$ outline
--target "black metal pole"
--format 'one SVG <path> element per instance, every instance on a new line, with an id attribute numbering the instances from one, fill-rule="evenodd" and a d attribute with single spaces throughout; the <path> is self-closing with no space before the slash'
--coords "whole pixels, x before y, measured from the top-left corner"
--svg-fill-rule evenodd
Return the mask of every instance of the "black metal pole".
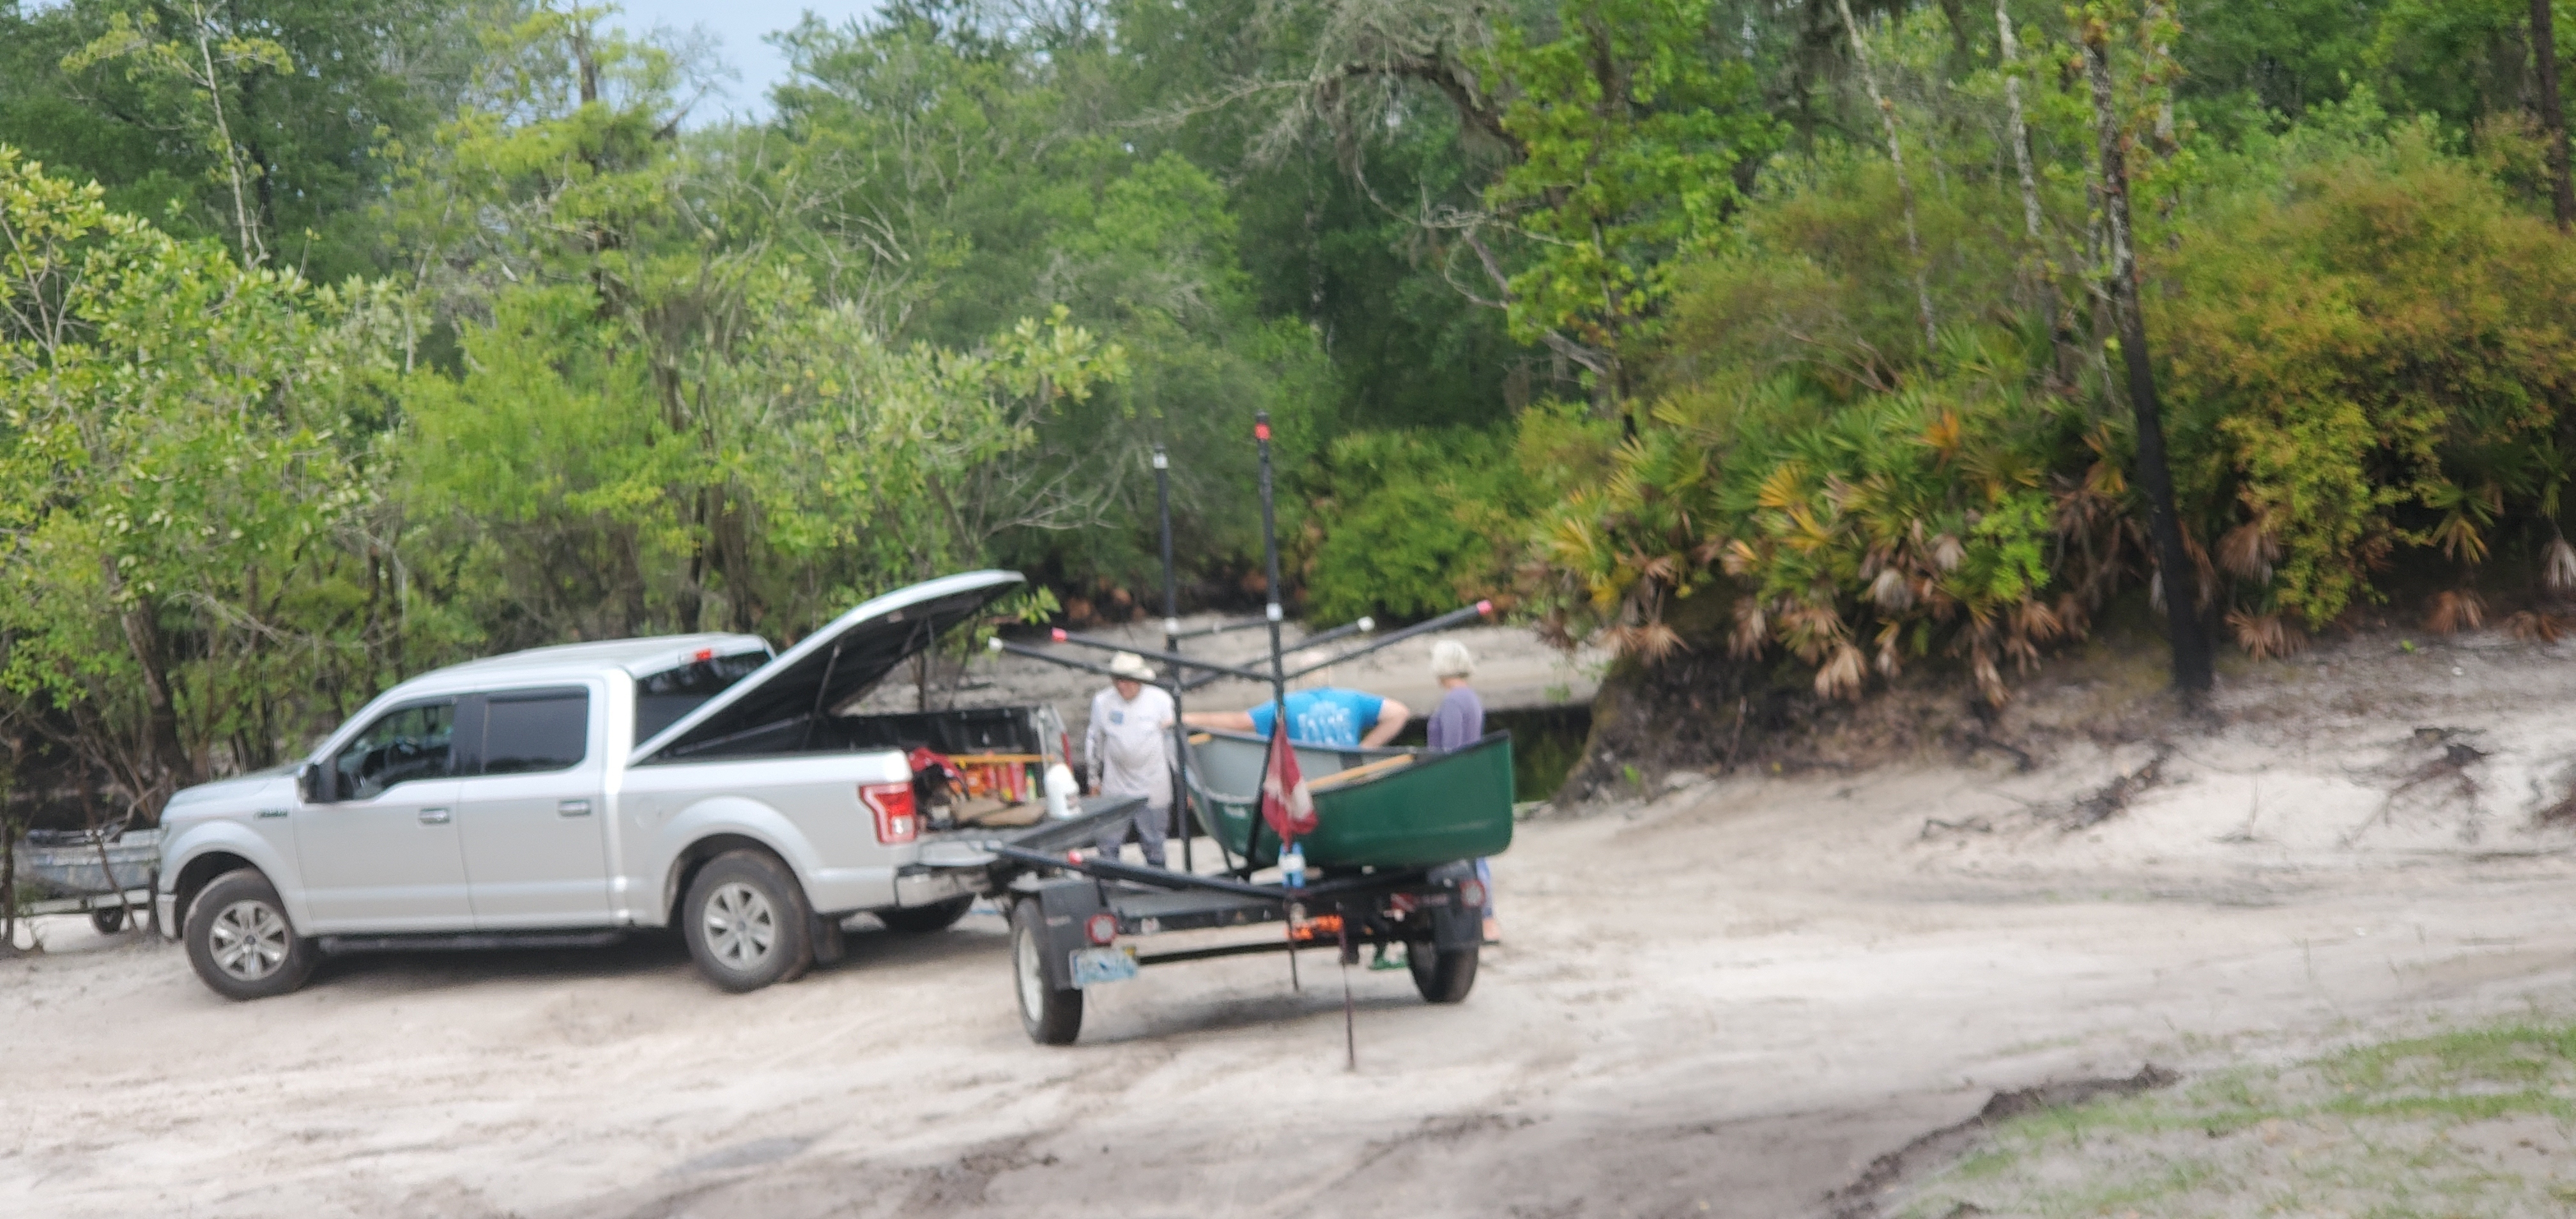
<path id="1" fill-rule="evenodd" d="M 1341 917 L 1337 908 L 1337 933 L 1345 1019 L 1346 1045 L 1346 1070 L 1357 1072 L 1354 1004 L 1349 971 L 1355 959 L 1355 951 L 1350 941 L 1346 919 Z"/>
<path id="2" fill-rule="evenodd" d="M 1345 662 L 1417 636 L 1451 628 L 1492 614 L 1492 602 L 1481 600 L 1473 605 L 1461 608 L 1403 629 L 1380 636 L 1340 654 L 1313 662 L 1288 675 L 1292 678 Z"/>
<path id="3" fill-rule="evenodd" d="M 1258 617 L 1225 621 L 1177 632 L 1176 637 L 1183 639 L 1217 635 L 1237 630 L 1247 629 L 1263 625 L 1267 619 Z"/>
<path id="4" fill-rule="evenodd" d="M 1375 629 L 1374 619 L 1365 617 L 1355 622 L 1299 640 L 1298 646 L 1301 652 Z M 1195 690 L 1224 679 L 1231 675 L 1219 672 L 1203 672 L 1185 680 L 1184 689 Z M 1305 670 L 1289 674 L 1292 680 Z M 1326 663 L 1335 663 L 1348 657 L 1340 657 Z"/>
<path id="5" fill-rule="evenodd" d="M 1491 601 L 1480 602 L 1370 640 L 1345 652 L 1313 662 L 1286 674 L 1287 678 L 1294 679 L 1356 658 L 1420 635 L 1450 628 L 1492 614 Z M 1194 690 L 1236 674 L 1210 671 L 1183 680 L 1183 688 Z M 1365 628 L 1357 623 L 1324 634 L 1300 645 L 1302 651 L 1313 643 L 1341 638 Z"/>
<path id="6" fill-rule="evenodd" d="M 1276 538 L 1271 433 L 1267 411 L 1257 412 L 1255 431 L 1258 455 L 1258 487 L 1265 552 L 1266 602 L 1264 612 L 1268 628 L 1274 711 L 1273 742 L 1286 741 L 1288 728 L 1284 704 L 1285 676 L 1281 639 L 1283 612 L 1280 597 L 1280 568 Z M 1248 830 L 1245 857 L 1247 874 L 1257 856 L 1257 843 L 1263 820 L 1256 809 Z M 1292 974 L 1294 978 L 1294 955 L 1291 951 Z"/>
<path id="7" fill-rule="evenodd" d="M 1156 445 L 1151 456 L 1157 488 L 1165 620 L 1165 651 L 1177 653 L 1179 633 L 1169 479 L 1169 460 L 1164 446 Z M 1182 768 L 1187 767 L 1187 729 L 1181 718 L 1182 675 L 1175 670 L 1171 688 L 1173 707 L 1172 739 L 1174 765 L 1171 771 L 1172 809 L 1180 833 L 1183 870 L 1194 871 L 1193 843 L 1195 835 Z"/>
<path id="8" fill-rule="evenodd" d="M 1052 641 L 1113 653 L 1123 652 L 1132 653 L 1145 660 L 1172 665 L 1179 669 L 1192 669 L 1216 672 L 1246 680 L 1257 681 L 1265 680 L 1265 675 L 1255 669 L 1190 658 L 1176 653 L 1148 648 L 1129 642 L 1095 637 L 1051 627 L 1050 636 Z"/>

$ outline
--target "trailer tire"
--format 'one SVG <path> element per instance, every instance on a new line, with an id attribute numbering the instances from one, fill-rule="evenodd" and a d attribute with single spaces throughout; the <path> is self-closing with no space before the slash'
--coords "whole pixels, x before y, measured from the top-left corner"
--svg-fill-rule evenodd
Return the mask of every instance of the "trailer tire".
<path id="1" fill-rule="evenodd" d="M 1418 990 L 1426 1002 L 1437 1004 L 1453 1004 L 1465 1000 L 1472 988 L 1476 977 L 1479 957 L 1479 946 L 1474 944 L 1443 950 L 1426 940 L 1407 944 L 1407 959 L 1409 968 Z"/>
<path id="2" fill-rule="evenodd" d="M 876 912 L 877 917 L 890 931 L 916 934 L 932 933 L 944 930 L 961 920 L 972 907 L 976 899 L 972 893 L 926 906 L 890 908 Z"/>
<path id="3" fill-rule="evenodd" d="M 229 999 L 244 1001 L 282 995 L 300 988 L 310 975 L 318 957 L 312 941 L 295 933 L 274 887 L 258 871 L 246 867 L 222 874 L 200 890 L 186 914 L 184 940 L 190 963 L 207 987 Z"/>
<path id="4" fill-rule="evenodd" d="M 1024 1029 L 1034 1042 L 1044 1045 L 1070 1045 L 1077 1039 L 1083 1015 L 1083 992 L 1077 988 L 1055 989 L 1049 985 L 1043 963 L 1046 941 L 1040 904 L 1034 899 L 1019 901 L 1011 913 L 1012 947 L 1016 999 Z"/>
<path id="5" fill-rule="evenodd" d="M 780 862 L 764 852 L 746 849 L 727 852 L 708 862 L 693 877 L 682 905 L 682 925 L 688 948 L 701 974 L 720 989 L 739 994 L 801 976 L 812 962 L 811 916 L 798 881 Z"/>

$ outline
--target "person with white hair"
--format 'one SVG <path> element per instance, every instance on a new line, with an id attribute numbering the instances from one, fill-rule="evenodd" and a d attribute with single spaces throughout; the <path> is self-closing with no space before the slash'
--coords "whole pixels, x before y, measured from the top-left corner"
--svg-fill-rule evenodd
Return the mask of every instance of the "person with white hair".
<path id="1" fill-rule="evenodd" d="M 1083 754 L 1093 790 L 1099 794 L 1144 796 L 1146 803 L 1131 816 L 1103 828 L 1096 844 L 1102 857 L 1116 860 L 1132 827 L 1149 866 L 1166 866 L 1166 827 L 1170 816 L 1174 759 L 1172 734 L 1175 706 L 1170 694 L 1154 684 L 1155 671 L 1137 654 L 1120 651 L 1111 660 L 1112 686 L 1097 693 L 1092 701 Z"/>
<path id="2" fill-rule="evenodd" d="M 1484 712 L 1480 699 L 1470 685 L 1475 661 L 1466 646 L 1456 640 L 1442 639 L 1434 643 L 1431 653 L 1432 674 L 1445 693 L 1426 723 L 1427 744 L 1432 753 L 1448 753 L 1474 743 L 1484 736 Z"/>
<path id="3" fill-rule="evenodd" d="M 1427 746 L 1432 753 L 1446 753 L 1472 745 L 1484 737 L 1484 711 L 1479 697 L 1469 683 L 1474 671 L 1474 657 L 1464 644 L 1447 638 L 1434 643 L 1431 654 L 1431 672 L 1445 693 L 1426 723 Z M 1488 898 L 1482 911 L 1483 937 L 1487 942 L 1500 942 L 1499 927 L 1492 900 L 1493 886 L 1490 861 L 1479 858 L 1475 864 L 1477 877 L 1482 881 Z"/>

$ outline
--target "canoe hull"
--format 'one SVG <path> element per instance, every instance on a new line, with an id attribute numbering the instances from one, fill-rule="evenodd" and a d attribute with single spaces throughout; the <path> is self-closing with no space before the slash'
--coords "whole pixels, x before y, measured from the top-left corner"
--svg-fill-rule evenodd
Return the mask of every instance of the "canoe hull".
<path id="1" fill-rule="evenodd" d="M 1419 755 L 1413 764 L 1314 792 L 1318 827 L 1300 842 L 1309 868 L 1422 866 L 1503 853 L 1512 838 L 1513 773 L 1508 733 L 1496 733 L 1469 747 L 1443 755 Z M 1258 815 L 1259 753 L 1265 746 L 1258 738 L 1221 736 L 1193 744 L 1193 785 L 1205 829 L 1239 858 Z M 1310 780 L 1403 751 L 1301 750 L 1300 767 Z M 1279 843 L 1264 825 L 1252 863 L 1257 867 L 1274 864 Z M 1240 751 L 1247 747 L 1256 752 L 1247 776 Z"/>

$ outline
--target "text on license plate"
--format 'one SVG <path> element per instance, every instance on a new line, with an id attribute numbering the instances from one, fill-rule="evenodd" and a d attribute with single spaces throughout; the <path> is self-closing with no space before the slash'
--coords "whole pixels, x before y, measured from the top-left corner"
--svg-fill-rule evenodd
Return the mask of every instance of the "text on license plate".
<path id="1" fill-rule="evenodd" d="M 1078 989 L 1098 984 L 1128 980 L 1137 976 L 1139 967 L 1132 949 L 1121 947 L 1090 947 L 1073 951 L 1071 960 L 1073 985 Z"/>

